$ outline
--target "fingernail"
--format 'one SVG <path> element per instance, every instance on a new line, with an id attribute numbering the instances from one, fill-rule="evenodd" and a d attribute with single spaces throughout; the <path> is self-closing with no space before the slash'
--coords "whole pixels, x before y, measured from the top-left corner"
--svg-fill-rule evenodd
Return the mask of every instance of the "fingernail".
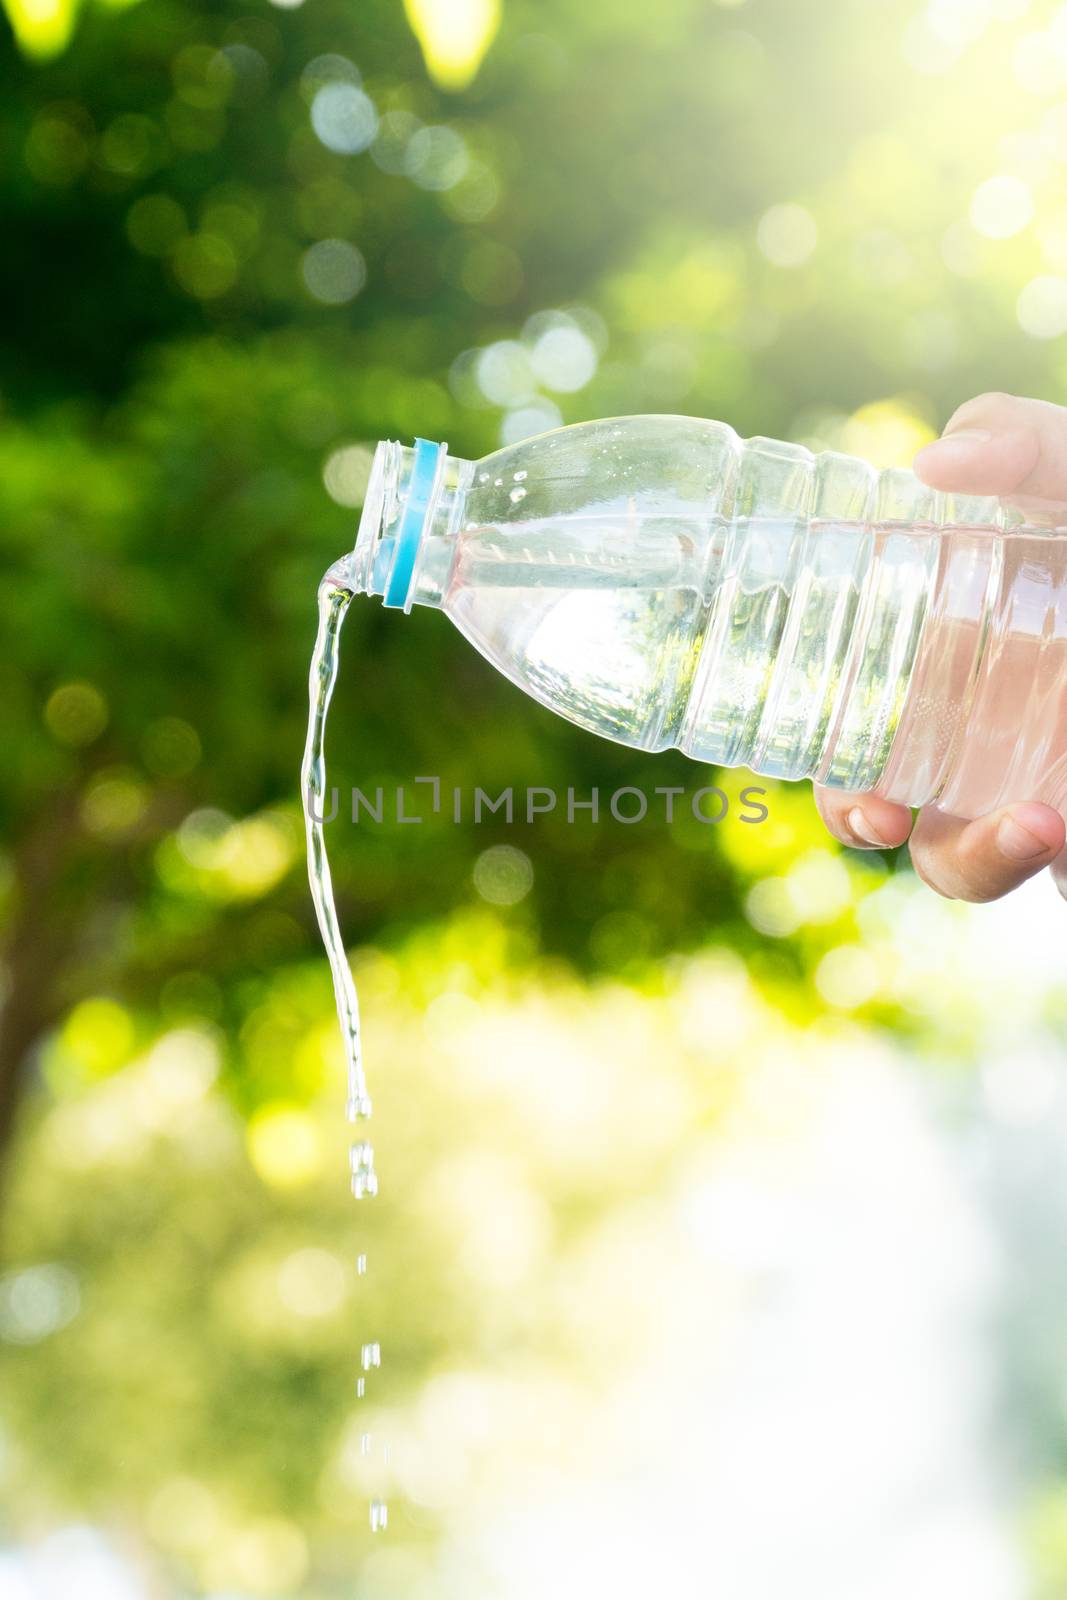
<path id="1" fill-rule="evenodd" d="M 960 429 L 944 435 L 940 439 L 925 447 L 921 454 L 936 453 L 940 458 L 950 454 L 955 457 L 970 457 L 989 444 L 993 436 L 991 431 L 982 429 Z"/>
<path id="2" fill-rule="evenodd" d="M 879 848 L 889 848 L 887 841 L 881 837 L 860 808 L 856 807 L 849 811 L 846 817 L 846 822 L 849 829 L 854 836 L 865 844 Z"/>
<path id="3" fill-rule="evenodd" d="M 997 829 L 997 844 L 1002 854 L 1014 861 L 1025 861 L 1046 853 L 1050 847 L 1040 838 L 1009 815 L 1001 821 Z"/>

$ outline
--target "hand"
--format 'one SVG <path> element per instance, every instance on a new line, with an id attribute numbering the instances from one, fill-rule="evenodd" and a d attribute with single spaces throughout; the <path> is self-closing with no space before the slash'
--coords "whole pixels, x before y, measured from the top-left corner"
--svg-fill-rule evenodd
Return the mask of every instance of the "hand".
<path id="1" fill-rule="evenodd" d="M 1050 864 L 1060 892 L 1067 896 L 1067 858 L 1064 819 L 1051 807 L 1034 802 L 1016 804 L 968 823 L 945 814 L 932 805 L 921 809 L 913 827 L 909 809 L 875 797 L 816 788 L 816 804 L 832 835 L 855 848 L 895 848 L 910 838 L 911 859 L 920 878 L 944 897 L 976 902 L 996 900 Z M 948 422 L 941 439 L 920 451 L 914 463 L 916 473 L 929 487 L 954 493 L 999 496 L 1025 494 L 1039 499 L 1067 501 L 1067 407 L 992 392 L 963 404 Z"/>

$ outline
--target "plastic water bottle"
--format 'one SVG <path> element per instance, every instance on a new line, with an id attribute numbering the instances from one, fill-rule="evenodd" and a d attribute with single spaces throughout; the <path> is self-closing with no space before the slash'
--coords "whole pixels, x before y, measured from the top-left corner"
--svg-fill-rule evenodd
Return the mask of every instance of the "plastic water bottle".
<path id="1" fill-rule="evenodd" d="M 354 557 L 354 587 L 407 611 L 415 603 L 441 608 L 484 656 L 531 696 L 585 729 L 650 752 L 676 746 L 698 761 L 884 796 L 915 807 L 935 800 L 946 810 L 969 818 L 1011 801 L 1037 799 L 1064 808 L 1067 796 L 1067 511 L 935 494 L 904 469 L 878 472 L 860 460 L 760 438 L 744 441 L 722 423 L 672 416 L 641 416 L 575 425 L 517 443 L 475 463 L 451 457 L 443 444 L 378 445 Z"/>

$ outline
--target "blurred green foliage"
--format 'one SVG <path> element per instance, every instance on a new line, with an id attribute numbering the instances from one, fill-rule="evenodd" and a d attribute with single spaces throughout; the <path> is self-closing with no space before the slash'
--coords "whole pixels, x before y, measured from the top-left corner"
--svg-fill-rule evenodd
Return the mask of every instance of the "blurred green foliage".
<path id="1" fill-rule="evenodd" d="M 661 70 L 647 71 L 635 18 L 608 30 L 589 15 L 539 31 L 513 15 L 475 88 L 456 101 L 430 87 L 400 8 L 383 5 L 356 21 L 345 7 L 204 13 L 148 3 L 121 14 L 89 9 L 70 51 L 31 71 L 8 50 L 3 139 L 10 151 L 3 292 L 11 311 L 3 341 L 5 581 L 13 638 L 4 685 L 10 739 L 20 754 L 4 786 L 4 831 L 13 840 L 10 937 L 16 982 L 4 1082 L 66 1004 L 101 988 L 151 1008 L 171 978 L 209 972 L 230 1024 L 239 1022 L 244 988 L 305 947 L 310 924 L 296 851 L 271 895 L 205 896 L 163 868 L 160 847 L 196 807 L 242 816 L 293 805 L 314 586 L 321 569 L 352 540 L 354 513 L 323 492 L 322 465 L 351 444 L 422 429 L 473 455 L 494 445 L 500 412 L 472 391 L 460 357 L 558 304 L 597 302 L 609 328 L 607 357 L 586 394 L 557 397 L 569 416 L 677 401 L 749 425 L 788 426 L 785 396 L 770 397 L 778 356 L 746 350 L 745 320 L 769 310 L 746 286 L 740 234 L 767 195 L 785 191 L 792 140 L 771 132 L 758 106 L 777 78 L 783 105 L 789 59 L 721 13 L 683 18 L 652 42 Z M 399 622 L 368 606 L 349 626 L 332 753 L 338 783 L 400 781 L 423 769 L 458 783 L 620 784 L 686 781 L 681 759 L 656 763 L 590 741 L 515 697 L 435 616 Z M 640 957 L 699 943 L 715 927 L 744 942 L 737 871 L 702 835 L 685 851 L 665 827 L 562 829 L 552 820 L 533 832 L 537 887 L 522 915 L 534 940 L 580 960 L 604 958 L 611 940 L 591 938 L 603 918 L 626 908 Z M 336 867 L 345 925 L 354 940 L 416 926 L 467 897 L 471 861 L 488 838 L 432 829 L 347 838 Z M 351 89 L 360 74 L 382 122 L 372 151 L 341 155 L 316 136 L 308 108 L 325 85 Z M 301 263 L 321 238 L 355 244 L 366 267 L 366 286 L 346 305 L 323 304 L 306 288 Z M 101 698 L 95 722 L 64 728 L 46 709 L 69 685 Z M 443 167 L 432 137 L 409 174 L 403 160 L 420 132 L 452 132 Z M 723 147 L 745 129 L 746 162 L 708 164 L 696 150 Z M 665 248 L 677 278 L 664 311 L 656 284 Z M 871 391 L 850 354 L 843 404 Z M 692 26 L 700 51 L 677 45 Z"/>
<path id="2" fill-rule="evenodd" d="M 5 1004 L 0 1024 L 0 1132 L 30 1087 L 4 1240 L 13 1261 L 64 1260 L 98 1299 L 69 1327 L 18 1352 L 2 1394 L 25 1494 L 11 1503 L 19 1528 L 74 1507 L 130 1519 L 199 1586 L 285 1569 L 285 1518 L 305 1525 L 322 1593 L 346 1592 L 346 1562 L 312 1508 L 339 1427 L 351 1322 L 307 1342 L 314 1316 L 256 1324 L 253 1256 L 346 1237 L 354 1222 L 322 1149 L 341 1078 L 327 981 L 305 891 L 297 790 L 316 580 L 352 540 L 367 452 L 380 437 L 445 436 L 455 454 L 478 457 L 521 427 L 651 409 L 722 417 L 738 428 L 904 461 L 958 401 L 984 387 L 1059 394 L 1067 313 L 1067 89 L 1054 8 L 846 4 L 508 1 L 485 64 L 461 93 L 435 87 L 399 0 L 281 5 L 145 0 L 125 9 L 87 5 L 66 51 L 33 65 L 0 41 L 0 169 L 5 227 L 0 262 L 0 576 L 7 642 L 0 678 L 7 756 L 0 795 Z M 396 962 L 411 1005 L 579 969 L 660 994 L 666 957 L 723 943 L 744 959 L 773 1024 L 802 1039 L 825 1018 L 853 1014 L 967 1054 L 988 1023 L 958 972 L 935 994 L 877 942 L 884 864 L 842 859 L 824 841 L 806 791 L 773 790 L 766 826 L 486 824 L 334 829 L 334 874 L 346 936 Z M 360 602 L 349 620 L 331 728 L 331 782 L 370 790 L 432 772 L 463 788 L 699 785 L 692 766 L 595 742 L 518 695 L 433 613 L 401 618 Z M 386 1223 L 375 1311 L 393 1330 L 388 1395 L 403 1398 L 473 1332 L 445 1282 L 449 1242 L 403 1208 Z M 234 1576 L 175 1548 L 169 1516 L 212 1519 L 188 1482 L 221 1473 L 242 1504 L 225 1516 L 280 1520 Z M 137 1160 L 123 1156 L 124 1097 L 166 1095 L 167 1070 L 151 1052 L 179 1030 L 176 1115 L 207 1051 L 205 1144 L 157 1150 L 149 1115 Z M 406 1102 L 386 1096 L 397 1163 L 444 1160 L 445 1137 L 418 1124 L 449 1104 L 410 1069 Z M 596 354 L 583 384 L 551 387 L 534 360 L 546 313 L 570 318 Z M 507 902 L 476 863 L 505 842 L 532 863 L 532 888 Z M 390 1054 L 387 993 L 368 1043 L 372 1081 Z M 598 1170 L 599 1200 L 574 1201 L 573 1227 L 619 1200 Z M 98 1117 L 84 1169 L 62 1158 Z M 227 1323 L 229 1280 L 247 1284 L 246 1308 Z M 313 1299 L 332 1269 L 303 1260 Z M 418 1281 L 439 1310 L 431 1320 L 410 1291 Z M 219 1304 L 201 1321 L 202 1285 Z"/>

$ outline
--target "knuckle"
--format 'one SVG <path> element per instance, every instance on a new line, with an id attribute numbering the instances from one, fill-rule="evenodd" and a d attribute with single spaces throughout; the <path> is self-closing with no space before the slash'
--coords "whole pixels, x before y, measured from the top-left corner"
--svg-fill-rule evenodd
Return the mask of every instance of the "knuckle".
<path id="1" fill-rule="evenodd" d="M 1005 391 L 992 390 L 985 391 L 974 399 L 973 403 L 988 406 L 1015 405 L 1018 398 Z"/>
<path id="2" fill-rule="evenodd" d="M 1018 398 L 1005 391 L 991 390 L 983 392 L 966 404 L 970 407 L 989 409 L 998 409 L 1015 406 L 1021 403 Z"/>
<path id="3" fill-rule="evenodd" d="M 966 401 L 955 410 L 946 427 L 946 433 L 957 424 L 966 423 L 991 413 L 1002 413 L 1015 408 L 1024 403 L 1017 398 L 1003 391 L 992 390 L 984 392 Z"/>

